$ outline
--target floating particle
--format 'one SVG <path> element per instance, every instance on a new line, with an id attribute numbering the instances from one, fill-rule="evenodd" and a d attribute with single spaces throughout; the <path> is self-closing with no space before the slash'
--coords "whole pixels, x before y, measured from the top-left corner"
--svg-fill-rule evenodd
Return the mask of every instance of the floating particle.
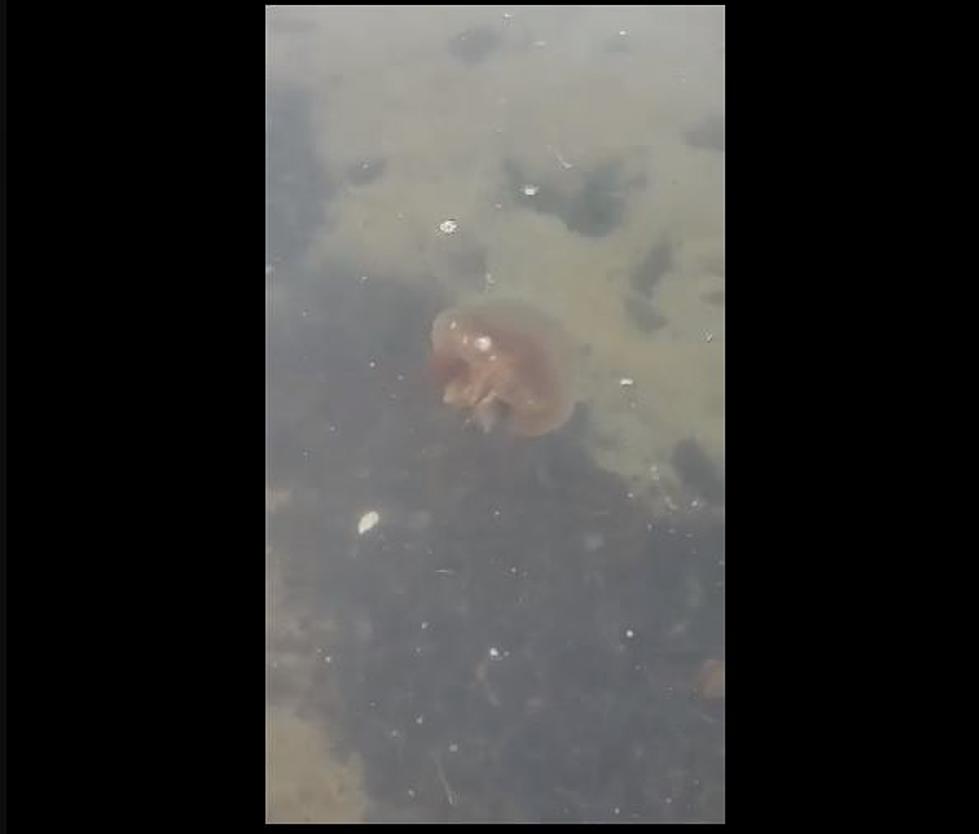
<path id="1" fill-rule="evenodd" d="M 533 196 L 537 194 L 539 190 L 539 186 L 534 185 L 530 184 L 525 184 L 527 185 L 522 186 L 522 193 L 527 196 Z"/>
<path id="2" fill-rule="evenodd" d="M 367 281 L 368 280 L 368 276 L 366 275 L 362 275 L 361 277 L 360 275 L 360 280 L 362 283 Z"/>
<path id="3" fill-rule="evenodd" d="M 459 748 L 458 744 L 454 743 L 451 743 L 448 747 L 448 749 L 450 753 L 454 753 L 458 752 Z"/>
<path id="4" fill-rule="evenodd" d="M 418 725 L 422 725 L 424 722 L 424 716 L 420 715 L 416 717 L 415 722 Z"/>
<path id="5" fill-rule="evenodd" d="M 421 628 L 422 630 L 426 630 L 430 624 L 426 621 L 425 621 L 421 623 Z"/>
<path id="6" fill-rule="evenodd" d="M 327 654 L 324 658 L 325 663 L 330 664 L 332 663 L 332 656 Z"/>
<path id="7" fill-rule="evenodd" d="M 713 338 L 713 334 L 709 332 L 708 331 L 705 335 L 705 339 L 708 343 L 712 342 Z"/>
<path id="8" fill-rule="evenodd" d="M 625 634 L 626 638 L 631 639 L 635 637 L 635 632 L 630 628 L 631 629 L 626 629 Z"/>
<path id="9" fill-rule="evenodd" d="M 538 41 L 534 41 L 533 46 L 538 47 L 546 47 L 548 43 L 544 40 L 536 40 Z"/>
<path id="10" fill-rule="evenodd" d="M 566 170 L 568 170 L 574 167 L 572 163 L 568 162 L 562 155 L 558 149 L 550 145 L 549 148 L 552 152 L 561 166 Z"/>
<path id="11" fill-rule="evenodd" d="M 594 552 L 600 549 L 604 546 L 605 542 L 604 536 L 600 533 L 594 532 L 585 533 L 583 544 L 586 552 Z"/>
<path id="12" fill-rule="evenodd" d="M 618 31 L 618 35 L 621 37 L 626 37 L 628 34 L 627 30 L 623 29 Z"/>
<path id="13" fill-rule="evenodd" d="M 369 363 L 368 362 L 370 368 L 376 368 L 376 361 L 372 360 L 370 360 Z"/>
<path id="14" fill-rule="evenodd" d="M 513 16 L 512 14 L 508 12 L 504 12 L 503 14 L 503 18 L 506 22 L 507 21 L 511 20 Z"/>
<path id="15" fill-rule="evenodd" d="M 635 385 L 635 379 L 628 377 L 624 377 L 619 380 L 620 387 L 631 387 Z"/>
<path id="16" fill-rule="evenodd" d="M 362 535 L 375 527 L 379 521 L 379 512 L 371 510 L 363 515 L 360 519 L 358 525 L 358 534 Z"/>
<path id="17" fill-rule="evenodd" d="M 448 219 L 439 224 L 439 230 L 446 234 L 452 234 L 458 229 L 458 222 L 452 219 Z"/>
<path id="18" fill-rule="evenodd" d="M 409 798 L 415 798 L 416 794 L 416 793 L 413 789 L 409 788 L 407 792 Z"/>
<path id="19" fill-rule="evenodd" d="M 498 649 L 492 646 L 489 650 L 489 656 L 494 659 L 498 659 L 501 655 Z"/>

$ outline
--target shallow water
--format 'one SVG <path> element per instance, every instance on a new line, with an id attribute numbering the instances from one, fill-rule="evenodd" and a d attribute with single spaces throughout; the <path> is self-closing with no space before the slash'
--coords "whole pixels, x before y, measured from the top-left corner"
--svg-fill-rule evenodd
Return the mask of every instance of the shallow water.
<path id="1" fill-rule="evenodd" d="M 719 7 L 273 7 L 267 12 L 268 212 L 266 284 L 268 316 L 268 820 L 458 821 L 719 821 L 724 819 L 723 663 L 724 493 L 723 9 Z M 560 321 L 578 345 L 578 406 L 570 422 L 551 434 L 528 440 L 479 431 L 443 405 L 427 371 L 431 320 L 446 306 L 487 297 L 520 299 Z M 357 531 L 368 512 L 377 512 L 376 526 Z"/>

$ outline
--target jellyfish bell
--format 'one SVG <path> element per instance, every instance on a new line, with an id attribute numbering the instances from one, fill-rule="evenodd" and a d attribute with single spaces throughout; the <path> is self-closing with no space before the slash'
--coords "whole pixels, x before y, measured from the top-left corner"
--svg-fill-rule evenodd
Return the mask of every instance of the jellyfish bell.
<path id="1" fill-rule="evenodd" d="M 574 410 L 572 370 L 573 349 L 569 338 L 556 322 L 534 309 L 515 302 L 495 301 L 449 308 L 437 315 L 432 328 L 432 365 L 445 404 L 468 414 L 468 419 L 487 433 L 499 427 L 517 436 L 534 437 L 556 430 L 567 422 Z"/>

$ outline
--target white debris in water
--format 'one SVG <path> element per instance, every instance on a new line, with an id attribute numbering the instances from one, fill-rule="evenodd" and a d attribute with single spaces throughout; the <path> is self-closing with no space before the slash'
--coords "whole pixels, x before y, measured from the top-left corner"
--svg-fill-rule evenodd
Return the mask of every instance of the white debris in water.
<path id="1" fill-rule="evenodd" d="M 621 37 L 626 37 L 628 34 L 627 30 L 618 30 L 618 35 Z"/>
<path id="2" fill-rule="evenodd" d="M 410 799 L 411 798 L 415 798 L 416 794 L 414 790 L 414 789 L 409 788 L 407 792 Z"/>
<path id="3" fill-rule="evenodd" d="M 626 638 L 630 639 L 634 638 L 635 634 L 635 632 L 630 628 L 631 629 L 626 629 L 625 634 Z"/>
<path id="4" fill-rule="evenodd" d="M 487 352 L 492 346 L 492 341 L 490 337 L 486 336 L 479 336 L 474 340 L 475 347 L 482 352 Z"/>
<path id="5" fill-rule="evenodd" d="M 546 47 L 548 43 L 544 40 L 537 40 L 532 44 L 536 47 Z"/>
<path id="6" fill-rule="evenodd" d="M 517 572 L 517 567 L 515 566 L 511 566 L 509 570 L 510 573 L 515 575 Z"/>
<path id="7" fill-rule="evenodd" d="M 304 318 L 308 316 L 308 310 L 305 310 L 305 309 L 301 311 L 302 318 L 303 316 Z"/>
<path id="8" fill-rule="evenodd" d="M 705 335 L 705 339 L 708 343 L 712 342 L 713 338 L 713 334 L 709 332 L 708 331 Z"/>
<path id="9" fill-rule="evenodd" d="M 327 654 L 324 658 L 325 663 L 330 664 L 332 663 L 332 656 Z"/>
<path id="10" fill-rule="evenodd" d="M 624 377 L 619 380 L 620 387 L 631 387 L 635 385 L 635 379 L 628 377 Z"/>
<path id="11" fill-rule="evenodd" d="M 537 194 L 539 190 L 539 186 L 534 185 L 530 184 L 525 184 L 527 185 L 522 186 L 522 193 L 527 196 L 533 196 Z"/>
<path id="12" fill-rule="evenodd" d="M 451 743 L 448 747 L 448 749 L 450 753 L 454 753 L 458 752 L 459 748 L 458 744 L 454 743 Z"/>
<path id="13" fill-rule="evenodd" d="M 422 630 L 426 630 L 430 624 L 426 621 L 425 621 L 421 623 L 421 628 Z"/>
<path id="14" fill-rule="evenodd" d="M 458 222 L 452 219 L 448 219 L 439 224 L 439 230 L 446 234 L 452 234 L 458 229 Z"/>
<path id="15" fill-rule="evenodd" d="M 422 725 L 424 722 L 424 716 L 420 715 L 416 717 L 415 722 L 418 725 Z"/>
<path id="16" fill-rule="evenodd" d="M 561 166 L 566 170 L 568 170 L 574 167 L 572 163 L 568 162 L 562 155 L 558 149 L 550 145 L 549 148 L 552 152 Z"/>
<path id="17" fill-rule="evenodd" d="M 376 367 L 376 361 L 372 360 L 368 362 L 369 366 L 372 369 Z"/>
<path id="18" fill-rule="evenodd" d="M 512 14 L 508 12 L 504 12 L 503 14 L 503 18 L 506 22 L 507 21 L 511 20 L 513 16 Z"/>
<path id="19" fill-rule="evenodd" d="M 359 277 L 361 282 L 365 282 L 368 280 L 368 276 L 367 275 L 363 275 Z"/>
<path id="20" fill-rule="evenodd" d="M 489 656 L 494 659 L 499 659 L 500 653 L 498 649 L 492 646 L 489 650 Z"/>
<path id="21" fill-rule="evenodd" d="M 371 510 L 363 515 L 360 519 L 358 525 L 358 534 L 362 535 L 372 529 L 378 524 L 380 517 L 377 511 Z"/>

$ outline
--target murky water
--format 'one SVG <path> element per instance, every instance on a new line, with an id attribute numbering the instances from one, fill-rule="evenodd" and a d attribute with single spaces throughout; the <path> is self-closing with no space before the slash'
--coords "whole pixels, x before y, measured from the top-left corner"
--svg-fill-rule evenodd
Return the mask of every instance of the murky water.
<path id="1" fill-rule="evenodd" d="M 267 16 L 268 132 L 268 816 L 270 821 L 719 821 L 724 819 L 724 484 L 723 9 L 719 7 L 273 7 Z M 569 422 L 537 438 L 482 431 L 444 403 L 429 369 L 431 323 L 442 308 L 491 299 L 520 301 L 559 322 L 574 344 L 576 408 Z"/>

